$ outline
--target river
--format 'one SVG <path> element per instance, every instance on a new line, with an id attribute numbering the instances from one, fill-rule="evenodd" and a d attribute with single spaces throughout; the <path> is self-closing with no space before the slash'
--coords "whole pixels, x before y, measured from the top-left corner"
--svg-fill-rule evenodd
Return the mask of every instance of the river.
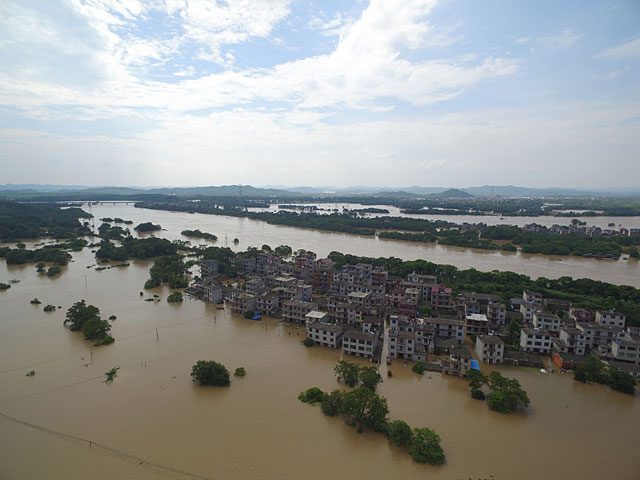
<path id="1" fill-rule="evenodd" d="M 392 216 L 430 220 L 434 221 L 441 220 L 459 224 L 466 223 L 484 223 L 488 225 L 509 225 L 522 226 L 534 223 L 549 227 L 555 224 L 560 225 L 570 225 L 572 220 L 576 218 L 582 222 L 586 222 L 587 226 L 595 226 L 603 228 L 640 228 L 640 216 L 621 216 L 617 217 L 607 216 L 581 217 L 547 216 L 540 216 L 536 217 L 528 216 L 475 215 L 451 215 L 443 214 L 437 215 L 431 214 L 427 215 L 402 213 L 400 208 L 393 206 L 381 204 L 377 205 L 367 205 L 356 203 L 307 203 L 294 205 L 314 206 L 319 208 L 318 214 L 327 214 L 335 212 L 341 212 L 345 209 L 352 210 L 368 208 L 386 209 L 390 213 L 366 213 L 366 217 L 387 216 Z M 266 211 L 275 212 L 280 211 L 279 204 L 272 204 L 267 208 L 254 207 L 248 209 L 251 211 Z M 610 223 L 616 227 L 609 227 Z"/>
<path id="2" fill-rule="evenodd" d="M 155 293 L 163 298 L 159 303 L 146 302 L 139 296 L 151 262 L 133 261 L 129 267 L 96 271 L 94 255 L 87 249 L 73 253 L 73 260 L 56 279 L 36 274 L 34 265 L 10 266 L 0 262 L 0 280 L 21 280 L 0 296 L 0 412 L 49 429 L 84 438 L 143 459 L 135 461 L 83 442 L 55 436 L 0 417 L 0 479 L 174 479 L 186 477 L 154 467 L 148 461 L 209 478 L 222 479 L 431 478 L 437 480 L 480 478 L 538 480 L 542 478 L 637 479 L 640 405 L 637 399 L 598 385 L 583 385 L 564 374 L 541 374 L 530 369 L 501 368 L 504 373 L 519 379 L 533 403 L 526 411 L 505 415 L 490 411 L 485 403 L 471 399 L 465 380 L 438 374 L 417 375 L 398 361 L 392 363 L 393 378 L 387 378 L 385 364 L 381 367 L 384 380 L 378 389 L 388 400 L 391 418 L 406 420 L 410 425 L 432 427 L 441 435 L 448 462 L 440 467 L 417 464 L 405 453 L 390 446 L 384 436 L 368 432 L 361 435 L 338 418 L 324 417 L 319 408 L 300 403 L 296 398 L 299 392 L 314 385 L 326 390 L 338 388 L 331 369 L 340 356 L 338 351 L 322 347 L 304 348 L 299 342 L 305 337 L 301 329 L 279 326 L 276 320 L 251 321 L 191 298 L 178 305 L 166 303 L 167 287 L 145 292 L 144 299 Z M 122 218 L 153 220 L 174 229 L 181 215 L 189 225 L 222 234 L 221 222 L 230 221 L 237 228 L 228 232 L 246 241 L 301 244 L 288 230 L 245 220 L 204 217 L 213 223 L 197 224 L 198 216 L 133 210 Z M 117 343 L 96 349 L 62 325 L 66 308 L 82 298 L 99 307 L 104 318 L 116 314 L 112 332 Z M 248 376 L 233 380 L 230 388 L 204 388 L 194 385 L 188 376 L 192 365 L 199 359 L 215 359 L 231 370 L 243 365 Z M 320 236 L 312 245 L 318 250 L 336 248 L 340 236 L 300 230 L 302 239 Z M 104 372 L 120 365 L 118 375 L 112 384 L 104 384 Z M 59 305 L 63 308 L 49 314 L 41 311 L 45 304 Z M 250 237 L 249 232 L 263 230 L 270 232 L 263 237 Z M 28 302 L 36 296 L 44 303 L 36 307 Z M 355 237 L 362 245 L 381 242 Z M 24 376 L 31 368 L 37 373 L 32 377 Z"/>
<path id="3" fill-rule="evenodd" d="M 640 262 L 633 260 L 604 260 L 575 257 L 537 255 L 512 252 L 482 250 L 436 244 L 427 244 L 332 232 L 324 232 L 310 229 L 268 224 L 262 221 L 244 218 L 134 208 L 132 205 L 119 204 L 113 205 L 91 205 L 96 227 L 100 224 L 99 219 L 105 217 L 129 219 L 133 221 L 132 227 L 142 222 L 151 221 L 162 226 L 163 230 L 156 235 L 172 239 L 188 240 L 179 233 L 186 229 L 197 229 L 217 235 L 219 240 L 215 243 L 197 239 L 191 239 L 199 243 L 229 247 L 235 250 L 244 250 L 250 246 L 261 247 L 264 243 L 274 247 L 283 244 L 316 252 L 320 256 L 325 256 L 332 251 L 374 257 L 387 257 L 392 256 L 407 260 L 425 259 L 435 263 L 450 264 L 462 269 L 475 268 L 482 271 L 503 270 L 513 271 L 535 277 L 556 278 L 566 276 L 577 278 L 590 278 L 617 284 L 631 285 L 640 288 Z M 233 243 L 235 237 L 241 242 L 235 247 Z"/>

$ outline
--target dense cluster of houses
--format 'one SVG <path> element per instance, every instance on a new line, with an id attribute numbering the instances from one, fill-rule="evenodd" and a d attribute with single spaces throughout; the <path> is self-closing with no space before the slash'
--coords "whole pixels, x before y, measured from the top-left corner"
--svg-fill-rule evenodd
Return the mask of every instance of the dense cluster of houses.
<path id="1" fill-rule="evenodd" d="M 533 223 L 522 226 L 522 230 L 526 232 L 541 233 L 545 233 L 555 235 L 562 235 L 573 234 L 588 237 L 610 237 L 621 236 L 640 235 L 640 229 L 636 228 L 631 228 L 621 227 L 618 229 L 613 225 L 607 228 L 603 228 L 596 226 L 590 226 L 577 224 L 565 225 L 559 225 L 555 224 L 549 227 Z"/>
<path id="2" fill-rule="evenodd" d="M 342 349 L 343 353 L 381 361 L 386 342 L 386 360 L 424 361 L 427 368 L 455 375 L 464 375 L 474 359 L 491 364 L 543 365 L 542 357 L 550 356 L 558 368 L 569 369 L 581 365 L 589 353 L 638 377 L 640 370 L 640 329 L 626 326 L 625 315 L 614 311 L 598 311 L 594 313 L 573 306 L 567 301 L 543 298 L 539 292 L 525 291 L 521 298 L 511 298 L 507 308 L 501 296 L 464 291 L 454 297 L 452 290 L 432 276 L 413 273 L 402 279 L 369 264 L 346 265 L 337 270 L 331 258 L 318 259 L 310 252 L 298 252 L 290 263 L 271 253 L 261 252 L 254 256 L 236 256 L 231 263 L 238 276 L 244 280 L 243 285 L 227 286 L 215 260 L 207 260 L 201 263 L 201 276 L 187 292 L 211 303 L 226 303 L 232 311 L 247 316 L 269 315 L 290 323 L 304 325 L 309 339 L 318 345 Z M 504 341 L 513 338 L 513 328 L 508 328 L 514 319 L 518 323 L 520 347 L 517 351 Z"/>

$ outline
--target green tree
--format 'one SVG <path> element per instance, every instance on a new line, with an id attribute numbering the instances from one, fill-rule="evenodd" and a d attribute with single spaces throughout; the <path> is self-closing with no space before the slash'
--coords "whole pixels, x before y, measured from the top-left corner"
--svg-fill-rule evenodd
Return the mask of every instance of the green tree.
<path id="1" fill-rule="evenodd" d="M 428 463 L 436 465 L 444 463 L 445 459 L 445 455 L 440 443 L 441 440 L 438 434 L 434 431 L 428 428 L 415 428 L 413 432 L 412 446 L 410 450 L 410 453 L 414 461 L 421 463 Z"/>
<path id="2" fill-rule="evenodd" d="M 382 381 L 382 379 L 378 371 L 377 367 L 370 366 L 372 367 L 360 367 L 359 375 L 359 379 L 362 383 L 363 386 L 372 390 L 375 391 L 378 383 Z"/>
<path id="3" fill-rule="evenodd" d="M 412 445 L 413 439 L 413 432 L 410 426 L 405 422 L 401 420 L 395 420 L 388 425 L 387 433 L 389 441 L 394 445 L 398 447 L 408 447 Z"/>
<path id="4" fill-rule="evenodd" d="M 418 361 L 413 365 L 412 370 L 412 371 L 419 374 L 423 374 L 425 369 L 424 366 L 424 362 L 422 361 Z"/>
<path id="5" fill-rule="evenodd" d="M 167 302 L 174 303 L 179 303 L 183 302 L 183 295 L 180 291 L 176 291 L 171 294 L 167 297 Z"/>
<path id="6" fill-rule="evenodd" d="M 633 376 L 627 372 L 616 368 L 610 367 L 611 388 L 618 391 L 629 394 L 633 395 L 635 393 L 636 383 L 637 383 Z"/>
<path id="7" fill-rule="evenodd" d="M 360 369 L 358 365 L 342 360 L 341 360 L 334 366 L 334 372 L 336 376 L 338 382 L 342 381 L 350 387 L 354 387 L 358 384 L 359 380 Z"/>
<path id="8" fill-rule="evenodd" d="M 341 413 L 344 394 L 339 390 L 334 390 L 330 393 L 325 395 L 324 396 L 321 403 L 321 409 L 324 414 L 328 416 L 335 416 Z"/>
<path id="9" fill-rule="evenodd" d="M 517 379 L 510 379 L 503 376 L 498 372 L 493 372 L 489 375 L 488 382 L 491 391 L 487 396 L 487 403 L 490 408 L 501 413 L 509 413 L 520 405 L 524 407 L 529 406 L 530 401 L 526 393 L 521 387 Z"/>
<path id="10" fill-rule="evenodd" d="M 302 392 L 298 396 L 299 400 L 304 403 L 314 404 L 322 402 L 325 396 L 325 394 L 322 390 L 317 387 L 312 387 Z"/>
<path id="11" fill-rule="evenodd" d="M 585 383 L 590 381 L 594 381 L 600 383 L 608 384 L 611 380 L 607 366 L 604 362 L 600 361 L 597 357 L 590 355 L 585 361 L 584 365 L 575 369 L 574 372 L 574 379 Z"/>
<path id="12" fill-rule="evenodd" d="M 235 369 L 234 376 L 238 377 L 242 377 L 246 376 L 246 369 L 243 367 L 239 367 Z"/>
<path id="13" fill-rule="evenodd" d="M 349 423 L 356 428 L 358 432 L 362 432 L 366 427 L 378 432 L 385 431 L 387 423 L 387 416 L 389 412 L 386 399 L 369 389 L 364 387 L 360 387 L 352 391 L 344 394 L 341 412 L 349 418 Z"/>
<path id="14" fill-rule="evenodd" d="M 98 317 L 92 317 L 82 324 L 82 332 L 85 338 L 91 340 L 101 340 L 105 338 L 109 332 L 111 328 L 107 320 L 102 320 Z"/>
<path id="15" fill-rule="evenodd" d="M 192 368 L 191 375 L 192 379 L 203 386 L 230 386 L 230 379 L 229 372 L 224 365 L 215 361 L 198 360 Z"/>
<path id="16" fill-rule="evenodd" d="M 484 400 L 485 396 L 481 389 L 483 385 L 487 384 L 488 378 L 484 375 L 478 370 L 467 370 L 466 377 L 469 383 L 471 394 L 473 398 Z"/>
<path id="17" fill-rule="evenodd" d="M 87 305 L 84 299 L 75 303 L 67 310 L 66 317 L 63 323 L 65 324 L 70 323 L 70 331 L 77 331 L 81 330 L 85 322 L 93 318 L 100 318 L 100 312 L 98 308 L 92 305 Z"/>

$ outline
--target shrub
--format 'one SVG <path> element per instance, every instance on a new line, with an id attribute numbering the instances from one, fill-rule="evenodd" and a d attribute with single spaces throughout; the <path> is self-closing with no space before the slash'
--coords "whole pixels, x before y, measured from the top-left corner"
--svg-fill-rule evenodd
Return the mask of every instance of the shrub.
<path id="1" fill-rule="evenodd" d="M 389 442 L 398 447 L 408 447 L 412 445 L 413 441 L 413 432 L 410 426 L 405 422 L 401 420 L 395 420 L 389 424 L 387 432 Z"/>
<path id="2" fill-rule="evenodd" d="M 167 302 L 174 303 L 179 303 L 183 302 L 183 295 L 181 292 L 177 291 L 168 296 L 167 298 Z"/>
<path id="3" fill-rule="evenodd" d="M 114 343 L 115 341 L 114 337 L 110 336 L 112 335 L 108 335 L 98 344 L 101 345 L 108 345 Z"/>
<path id="4" fill-rule="evenodd" d="M 422 374 L 423 374 L 424 370 L 424 362 L 422 361 L 418 361 L 413 365 L 412 369 L 415 373 Z"/>
<path id="5" fill-rule="evenodd" d="M 310 347 L 314 346 L 315 343 L 314 342 L 311 338 L 307 337 L 301 343 L 306 347 Z"/>
<path id="6" fill-rule="evenodd" d="M 246 376 L 246 371 L 244 367 L 239 367 L 235 369 L 234 376 L 238 377 L 242 377 Z"/>
<path id="7" fill-rule="evenodd" d="M 43 309 L 44 312 L 48 312 L 55 311 L 56 309 L 56 307 L 54 305 L 48 304 Z"/>
<path id="8" fill-rule="evenodd" d="M 421 463 L 442 464 L 445 460 L 445 455 L 440 443 L 441 439 L 434 431 L 428 428 L 415 428 L 413 433 L 412 446 L 410 450 L 410 453 L 414 461 Z"/>
<path id="9" fill-rule="evenodd" d="M 344 394 L 338 390 L 333 390 L 332 392 L 324 396 L 321 405 L 321 409 L 324 414 L 328 416 L 333 416 L 337 415 L 341 412 Z"/>
<path id="10" fill-rule="evenodd" d="M 323 401 L 325 395 L 323 391 L 317 387 L 312 387 L 307 390 L 300 393 L 298 397 L 299 400 L 304 403 L 315 404 Z"/>

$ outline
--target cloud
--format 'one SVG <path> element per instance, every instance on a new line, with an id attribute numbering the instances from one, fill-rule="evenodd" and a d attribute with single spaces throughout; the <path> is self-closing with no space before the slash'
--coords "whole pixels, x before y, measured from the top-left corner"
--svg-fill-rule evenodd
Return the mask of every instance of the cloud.
<path id="1" fill-rule="evenodd" d="M 640 37 L 615 46 L 601 52 L 594 56 L 594 58 L 615 61 L 622 61 L 640 57 Z"/>
<path id="2" fill-rule="evenodd" d="M 571 29 L 564 29 L 560 34 L 541 37 L 539 40 L 543 45 L 550 49 L 562 49 L 567 48 L 577 43 L 582 37 L 582 35 L 574 33 Z"/>
<path id="3" fill-rule="evenodd" d="M 263 0 L 230 2 L 221 6 L 207 2 L 124 3 L 114 0 L 92 0 L 82 4 L 75 0 L 74 7 L 88 22 L 100 41 L 90 62 L 98 61 L 101 69 L 107 71 L 107 78 L 91 88 L 72 87 L 64 82 L 51 82 L 41 76 L 0 75 L 0 102 L 19 108 L 46 108 L 52 104 L 84 108 L 99 116 L 102 109 L 109 118 L 115 109 L 165 109 L 176 113 L 213 108 L 232 108 L 257 102 L 283 102 L 295 109 L 341 108 L 377 111 L 389 110 L 397 100 L 419 107 L 455 98 L 485 80 L 513 74 L 519 65 L 515 60 L 497 57 L 478 59 L 473 55 L 456 59 L 409 60 L 406 54 L 442 41 L 428 23 L 428 15 L 436 4 L 436 0 L 406 0 L 400 4 L 391 0 L 373 0 L 342 34 L 333 52 L 281 63 L 265 68 L 230 69 L 235 57 L 229 53 L 218 59 L 219 45 L 243 41 L 252 36 L 268 36 L 277 22 L 287 13 L 288 4 L 281 0 L 273 3 Z M 189 38 L 207 46 L 197 50 L 197 56 L 210 59 L 211 55 L 228 68 L 222 72 L 198 76 L 184 66 L 171 73 L 172 81 L 153 80 L 144 73 L 154 65 L 145 62 L 165 63 L 182 45 L 176 36 L 158 40 L 143 39 L 130 32 L 131 23 L 153 15 L 153 8 L 180 19 L 180 24 Z"/>
<path id="4" fill-rule="evenodd" d="M 530 43 L 531 40 L 530 37 L 520 37 L 513 40 L 513 43 L 517 45 L 525 45 L 529 43 Z"/>

